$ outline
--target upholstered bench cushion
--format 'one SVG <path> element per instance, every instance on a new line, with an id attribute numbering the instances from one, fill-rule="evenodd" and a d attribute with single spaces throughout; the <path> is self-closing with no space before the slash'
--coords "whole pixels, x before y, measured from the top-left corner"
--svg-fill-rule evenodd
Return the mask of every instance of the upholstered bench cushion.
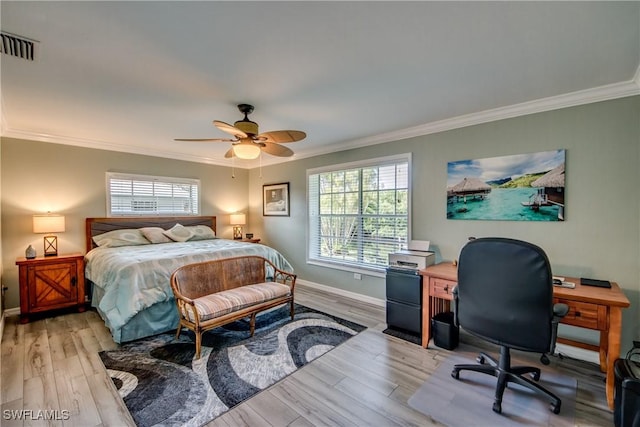
<path id="1" fill-rule="evenodd" d="M 291 289 L 289 286 L 275 282 L 267 282 L 256 284 L 248 285 L 237 288 L 219 292 L 201 297 L 194 300 L 194 304 L 199 314 L 201 322 L 227 314 L 244 308 L 253 305 L 268 301 L 273 299 L 290 295 Z M 195 319 L 191 310 L 186 310 L 185 316 L 194 323 Z"/>

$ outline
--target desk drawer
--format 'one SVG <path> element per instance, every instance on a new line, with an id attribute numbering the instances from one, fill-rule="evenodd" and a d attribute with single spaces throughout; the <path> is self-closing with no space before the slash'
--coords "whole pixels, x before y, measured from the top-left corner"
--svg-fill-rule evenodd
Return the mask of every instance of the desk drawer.
<path id="1" fill-rule="evenodd" d="M 565 300 L 556 298 L 553 303 L 563 303 L 569 305 L 569 312 L 561 321 L 561 323 L 597 330 L 607 330 L 607 317 L 606 306 L 597 305 L 597 304 Z"/>
<path id="2" fill-rule="evenodd" d="M 451 300 L 453 299 L 452 292 L 457 283 L 453 281 L 443 279 L 435 278 L 430 278 L 430 296 L 443 299 Z"/>

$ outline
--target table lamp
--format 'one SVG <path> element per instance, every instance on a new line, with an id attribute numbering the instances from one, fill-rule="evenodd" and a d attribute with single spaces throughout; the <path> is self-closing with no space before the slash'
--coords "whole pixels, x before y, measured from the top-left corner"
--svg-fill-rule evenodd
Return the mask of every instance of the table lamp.
<path id="1" fill-rule="evenodd" d="M 230 214 L 230 221 L 233 226 L 233 239 L 238 240 L 242 239 L 242 225 L 246 225 L 246 218 L 245 214 L 239 213 L 241 214 Z"/>
<path id="2" fill-rule="evenodd" d="M 57 236 L 50 233 L 65 232 L 65 217 L 61 215 L 48 214 L 46 215 L 33 215 L 33 233 L 45 233 L 44 240 L 44 256 L 55 256 L 58 254 L 57 247 Z"/>

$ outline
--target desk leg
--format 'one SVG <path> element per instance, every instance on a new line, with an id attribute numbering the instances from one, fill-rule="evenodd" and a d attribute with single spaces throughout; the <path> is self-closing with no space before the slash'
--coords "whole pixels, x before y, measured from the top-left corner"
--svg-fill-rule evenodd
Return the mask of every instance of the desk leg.
<path id="1" fill-rule="evenodd" d="M 428 345 L 430 336 L 431 316 L 432 316 L 431 309 L 431 298 L 428 291 L 429 287 L 427 282 L 427 286 L 423 284 L 422 301 L 422 332 L 421 343 L 423 348 L 428 348 Z"/>
<path id="2" fill-rule="evenodd" d="M 599 357 L 600 368 L 601 372 L 607 372 L 607 366 L 609 342 L 609 330 L 600 331 Z"/>
<path id="3" fill-rule="evenodd" d="M 622 311 L 620 307 L 610 307 L 609 331 L 608 338 L 608 347 L 606 365 L 606 396 L 608 405 L 610 409 L 614 409 L 614 383 L 615 379 L 614 370 L 614 362 L 620 355 L 621 335 Z"/>

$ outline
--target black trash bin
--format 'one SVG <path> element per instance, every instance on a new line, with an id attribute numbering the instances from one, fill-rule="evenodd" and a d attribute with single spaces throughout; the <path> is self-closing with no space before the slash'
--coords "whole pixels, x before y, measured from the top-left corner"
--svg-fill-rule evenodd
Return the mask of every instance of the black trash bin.
<path id="1" fill-rule="evenodd" d="M 454 316 L 453 312 L 444 312 L 436 315 L 432 318 L 432 327 L 434 343 L 437 346 L 449 350 L 453 350 L 458 346 L 459 340 L 459 328 L 454 323 Z"/>
<path id="2" fill-rule="evenodd" d="M 615 384 L 614 405 L 614 423 L 615 427 L 640 427 L 640 363 L 626 359 L 617 359 L 614 363 Z"/>

